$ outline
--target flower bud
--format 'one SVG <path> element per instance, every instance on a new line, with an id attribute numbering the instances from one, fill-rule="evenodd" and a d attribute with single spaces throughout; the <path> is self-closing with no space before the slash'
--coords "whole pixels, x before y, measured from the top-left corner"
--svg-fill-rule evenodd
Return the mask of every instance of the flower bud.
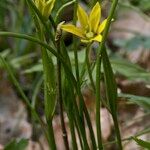
<path id="1" fill-rule="evenodd" d="M 41 13 L 43 17 L 47 20 L 50 15 L 52 10 L 54 6 L 55 0 L 36 0 L 34 1 L 37 8 Z"/>

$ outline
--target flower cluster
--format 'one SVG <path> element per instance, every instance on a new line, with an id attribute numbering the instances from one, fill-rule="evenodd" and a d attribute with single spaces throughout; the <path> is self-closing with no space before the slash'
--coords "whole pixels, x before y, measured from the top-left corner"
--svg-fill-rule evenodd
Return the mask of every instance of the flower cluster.
<path id="1" fill-rule="evenodd" d="M 69 32 L 75 35 L 80 37 L 82 42 L 86 42 L 86 43 L 94 41 L 101 42 L 102 38 L 102 36 L 101 34 L 105 27 L 107 20 L 106 18 L 100 25 L 101 11 L 101 7 L 99 3 L 97 2 L 91 11 L 89 15 L 85 12 L 83 8 L 79 5 L 77 11 L 77 17 L 80 24 L 79 28 L 71 24 L 61 25 L 61 29 L 65 31 Z"/>

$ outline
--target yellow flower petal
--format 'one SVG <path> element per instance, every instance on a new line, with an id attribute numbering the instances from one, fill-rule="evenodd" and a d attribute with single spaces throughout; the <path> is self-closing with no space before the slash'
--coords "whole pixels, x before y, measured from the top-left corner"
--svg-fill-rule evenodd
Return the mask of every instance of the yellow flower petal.
<path id="1" fill-rule="evenodd" d="M 98 34 L 100 35 L 98 35 L 95 37 L 91 39 L 91 41 L 95 41 L 100 42 L 102 41 L 102 35 Z"/>
<path id="2" fill-rule="evenodd" d="M 44 5 L 44 2 L 41 0 L 35 0 L 35 4 L 38 10 L 42 13 Z"/>
<path id="3" fill-rule="evenodd" d="M 46 1 L 44 5 L 44 8 L 42 13 L 45 18 L 48 18 L 54 6 L 54 4 L 55 0 L 48 0 L 50 1 Z"/>
<path id="4" fill-rule="evenodd" d="M 82 28 L 86 29 L 86 28 L 88 25 L 88 16 L 84 10 L 80 5 L 78 5 L 77 14 L 78 19 Z"/>
<path id="5" fill-rule="evenodd" d="M 89 43 L 93 41 L 101 42 L 102 40 L 102 35 L 98 34 L 100 35 L 95 36 L 94 38 L 88 39 L 81 39 L 81 42 L 85 43 Z"/>
<path id="6" fill-rule="evenodd" d="M 107 21 L 107 19 L 105 19 L 100 25 L 98 28 L 97 34 L 98 33 L 99 35 L 105 28 Z"/>
<path id="7" fill-rule="evenodd" d="M 39 4 L 39 0 L 35 0 L 34 2 L 36 6 L 37 8 Z"/>
<path id="8" fill-rule="evenodd" d="M 97 2 L 93 8 L 90 14 L 89 19 L 90 27 L 91 31 L 95 32 L 96 33 L 100 20 L 101 14 L 101 8 L 99 2 Z"/>
<path id="9" fill-rule="evenodd" d="M 83 31 L 79 28 L 75 27 L 77 26 L 71 25 L 67 24 L 69 25 L 61 25 L 61 29 L 68 32 L 78 36 L 82 38 L 84 38 Z"/>
<path id="10" fill-rule="evenodd" d="M 54 6 L 55 2 L 55 0 L 51 0 L 51 4 L 49 8 L 49 14 L 50 14 Z"/>

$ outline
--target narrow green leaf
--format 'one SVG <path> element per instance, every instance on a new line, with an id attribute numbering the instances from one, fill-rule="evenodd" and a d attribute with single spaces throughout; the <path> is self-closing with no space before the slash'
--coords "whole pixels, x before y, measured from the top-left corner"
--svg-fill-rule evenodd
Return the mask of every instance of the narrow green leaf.
<path id="1" fill-rule="evenodd" d="M 122 150 L 122 145 L 120 132 L 119 127 L 117 116 L 117 87 L 115 79 L 111 65 L 106 51 L 106 47 L 104 45 L 104 49 L 102 49 L 102 58 L 104 73 L 104 78 L 106 89 L 106 93 L 107 99 L 112 116 L 114 124 L 116 135 L 118 143 L 118 149 Z"/>
<path id="2" fill-rule="evenodd" d="M 63 94 L 64 106 L 68 116 L 69 120 L 69 124 L 71 132 L 72 143 L 72 147 L 74 150 L 77 149 L 77 145 L 75 131 L 75 115 L 74 111 L 78 111 L 79 110 L 75 110 L 75 108 L 73 104 L 73 100 L 74 101 L 76 100 L 74 94 L 74 92 L 72 84 L 71 85 L 69 81 L 68 83 L 67 75 L 66 77 L 64 73 L 63 84 Z M 80 135 L 79 135 L 80 137 L 82 136 Z"/>
<path id="3" fill-rule="evenodd" d="M 43 71 L 43 67 L 41 63 L 37 63 L 39 64 L 36 64 L 29 68 L 24 70 L 23 73 L 28 74 L 36 72 L 42 72 Z"/>
<path id="4" fill-rule="evenodd" d="M 136 64 L 134 64 L 130 62 L 129 61 L 122 58 L 112 58 L 110 61 L 112 65 L 114 71 L 119 73 L 131 79 L 138 79 L 147 80 L 145 81 L 149 80 L 150 74 L 150 72 L 148 71 L 147 71 Z"/>
<path id="5" fill-rule="evenodd" d="M 54 65 L 52 60 L 51 57 L 50 58 L 46 50 L 47 49 L 42 49 L 43 64 L 44 72 L 44 84 L 45 100 L 45 111 L 47 119 L 50 118 L 48 119 L 52 118 L 55 110 L 56 102 L 56 78 Z"/>
<path id="6" fill-rule="evenodd" d="M 112 112 L 112 113 L 116 113 L 117 97 L 117 87 L 114 75 L 112 69 L 108 56 L 106 50 L 106 48 L 104 48 L 102 52 L 102 58 L 104 73 L 104 79 L 106 87 L 106 91 L 107 99 L 109 106 Z"/>
<path id="7" fill-rule="evenodd" d="M 145 141 L 137 138 L 135 137 L 133 137 L 133 138 L 138 145 L 149 150 L 150 148 L 150 142 Z"/>
<path id="8" fill-rule="evenodd" d="M 61 38 L 61 41 L 60 46 L 63 57 L 66 61 L 66 62 L 70 68 L 71 70 L 71 60 L 74 58 L 71 59 L 68 51 L 67 50 L 63 40 Z"/>
<path id="9" fill-rule="evenodd" d="M 149 97 L 139 96 L 128 94 L 119 94 L 120 97 L 123 97 L 128 99 L 129 101 L 134 103 L 144 108 L 145 110 L 150 111 L 150 98 Z"/>

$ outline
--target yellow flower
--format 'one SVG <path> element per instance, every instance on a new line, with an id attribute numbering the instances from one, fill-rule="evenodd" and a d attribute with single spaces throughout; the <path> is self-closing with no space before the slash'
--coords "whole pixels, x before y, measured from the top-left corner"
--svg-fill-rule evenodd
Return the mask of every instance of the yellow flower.
<path id="1" fill-rule="evenodd" d="M 41 13 L 45 19 L 49 19 L 48 18 L 54 6 L 55 0 L 35 0 L 35 4 L 37 8 Z"/>
<path id="2" fill-rule="evenodd" d="M 94 41 L 101 42 L 102 38 L 102 36 L 101 34 L 105 27 L 107 20 L 106 18 L 100 25 L 101 11 L 101 7 L 99 3 L 97 2 L 91 11 L 89 15 L 87 14 L 81 6 L 78 6 L 77 13 L 77 17 L 80 24 L 80 27 L 76 27 L 76 26 L 70 24 L 62 25 L 61 24 L 61 29 L 65 31 L 69 32 L 75 35 L 80 37 L 82 42 L 90 42 Z"/>

